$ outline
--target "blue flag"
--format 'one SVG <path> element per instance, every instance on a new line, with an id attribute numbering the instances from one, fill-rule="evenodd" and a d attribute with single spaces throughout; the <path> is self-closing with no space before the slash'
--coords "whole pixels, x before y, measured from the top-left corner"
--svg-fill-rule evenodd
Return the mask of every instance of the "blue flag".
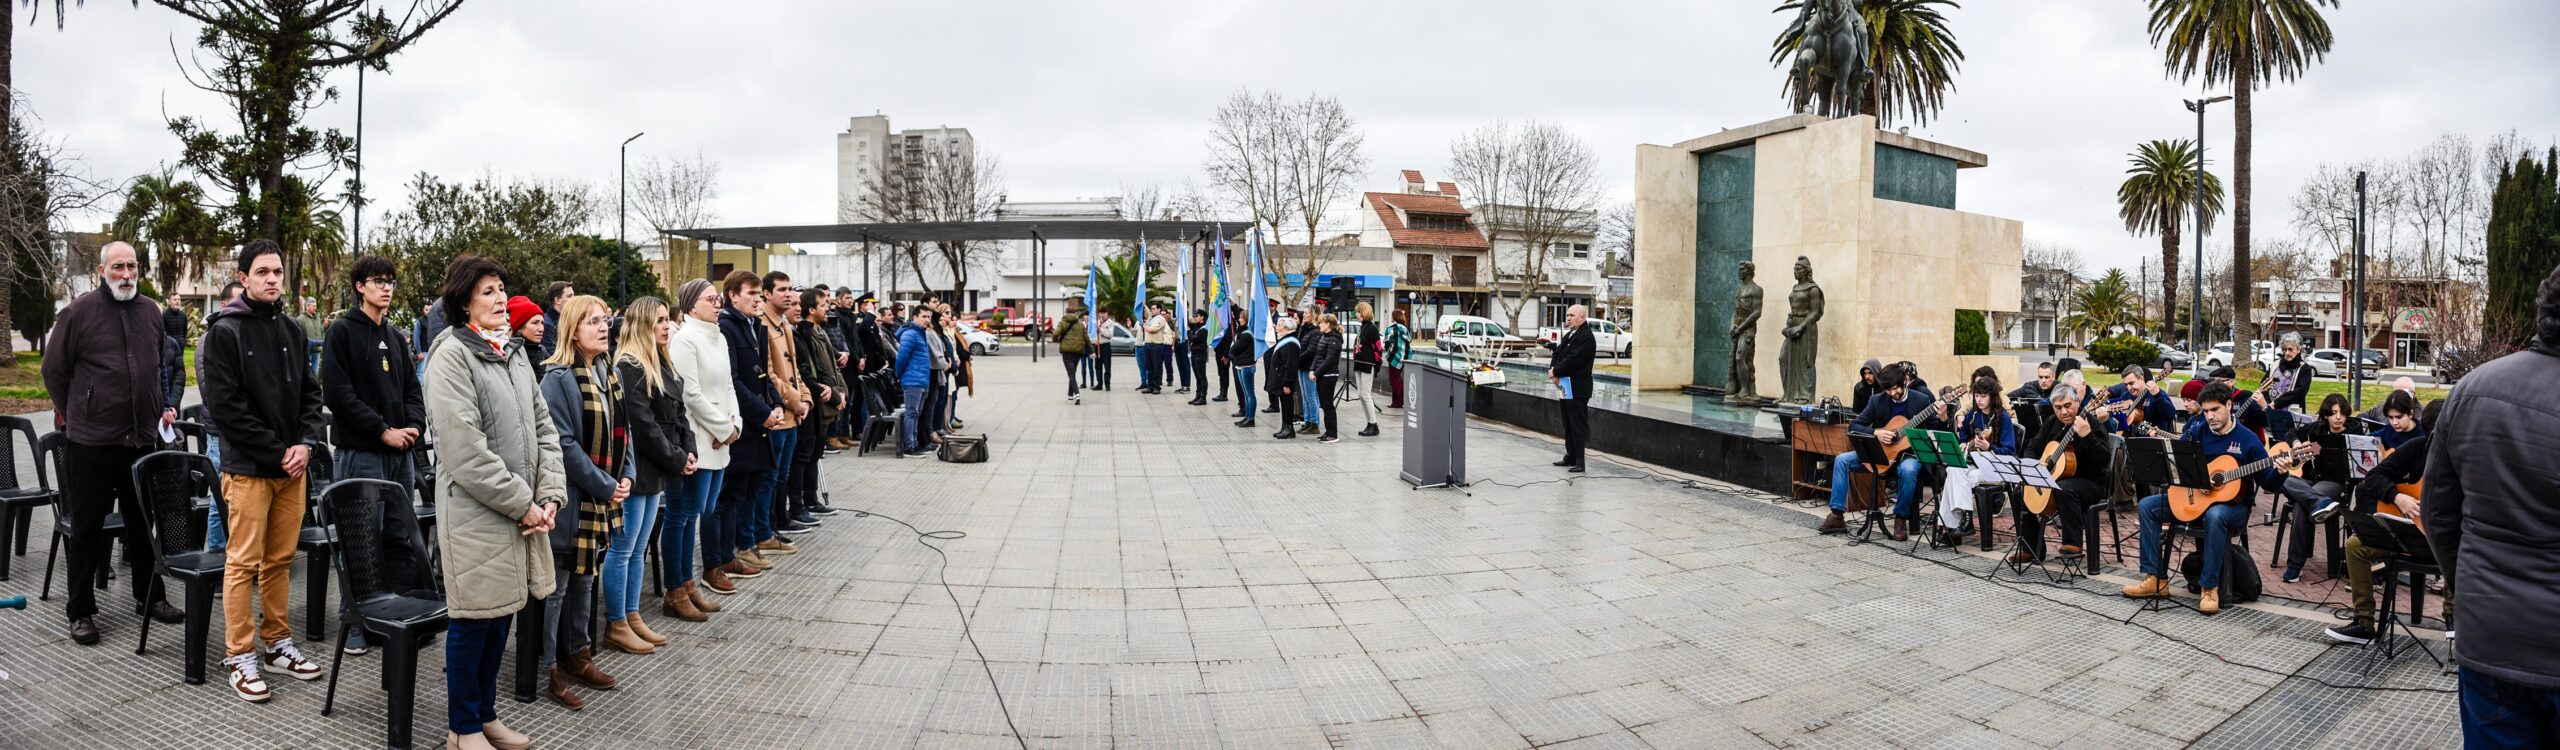
<path id="1" fill-rule="evenodd" d="M 1268 329 L 1269 317 L 1266 311 L 1267 292 L 1263 277 L 1263 261 L 1259 227 L 1256 227 L 1248 242 L 1249 270 L 1247 289 L 1246 312 L 1250 332 L 1255 343 L 1254 356 L 1258 361 L 1267 351 L 1271 342 Z"/>
<path id="2" fill-rule="evenodd" d="M 1138 244 L 1135 269 L 1134 297 L 1131 315 L 1138 323 L 1141 331 L 1145 322 L 1145 310 L 1147 298 L 1147 285 L 1146 244 L 1142 234 Z"/>
<path id="3" fill-rule="evenodd" d="M 1227 290 L 1224 283 L 1226 260 L 1224 253 L 1222 226 L 1213 225 L 1213 244 L 1207 285 L 1206 303 L 1215 307 L 1209 311 L 1210 334 L 1213 339 L 1222 336 L 1226 325 L 1226 317 L 1231 304 L 1226 296 Z"/>
<path id="4" fill-rule="evenodd" d="M 1174 299 L 1176 316 L 1174 324 L 1179 335 L 1187 335 L 1179 332 L 1187 332 L 1188 316 L 1187 300 L 1190 293 L 1189 281 L 1192 252 L 1186 247 L 1179 256 L 1176 294 Z"/>
<path id="5" fill-rule="evenodd" d="M 1097 268 L 1099 261 L 1088 263 L 1088 281 L 1085 287 L 1084 299 L 1085 311 L 1085 320 L 1089 336 L 1099 343 L 1098 312 L 1096 305 L 1096 293 L 1098 286 L 1098 277 Z"/>

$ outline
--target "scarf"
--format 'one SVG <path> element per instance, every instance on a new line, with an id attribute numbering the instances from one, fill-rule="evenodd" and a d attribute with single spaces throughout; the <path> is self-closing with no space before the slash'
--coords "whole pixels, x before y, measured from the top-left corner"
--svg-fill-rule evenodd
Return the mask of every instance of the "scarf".
<path id="1" fill-rule="evenodd" d="M 621 476 L 624 451 L 619 449 L 626 437 L 622 427 L 614 422 L 614 406 L 620 394 L 621 385 L 606 375 L 601 366 L 590 364 L 573 369 L 580 397 L 579 444 L 592 462 L 609 476 Z M 580 498 L 571 575 L 591 575 L 597 572 L 599 559 L 621 524 L 620 507 L 607 496 L 589 496 Z"/>

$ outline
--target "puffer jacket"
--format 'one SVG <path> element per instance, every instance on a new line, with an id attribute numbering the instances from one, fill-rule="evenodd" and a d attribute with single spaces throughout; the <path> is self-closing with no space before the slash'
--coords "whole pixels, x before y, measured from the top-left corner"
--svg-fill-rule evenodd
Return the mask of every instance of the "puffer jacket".
<path id="1" fill-rule="evenodd" d="M 1343 336 L 1338 332 L 1324 332 L 1319 330 L 1308 336 L 1302 370 L 1314 377 L 1326 377 L 1338 374 L 1338 363 L 1341 355 Z"/>
<path id="2" fill-rule="evenodd" d="M 729 465 L 729 447 L 713 444 L 742 430 L 737 390 L 730 385 L 732 378 L 726 340 L 717 324 L 687 316 L 670 342 L 668 349 L 672 366 L 669 374 L 681 383 L 681 395 L 699 470 L 721 470 Z"/>
<path id="3" fill-rule="evenodd" d="M 2459 585 L 2462 603 L 2452 625 L 2469 634 L 2460 653 L 2461 667 L 2498 680 L 2541 690 L 2560 689 L 2560 633 L 2549 625 L 2560 620 L 2560 590 L 2550 583 L 2560 579 L 2560 513 L 2554 513 L 2560 471 L 2550 459 L 2551 445 L 2560 444 L 2560 420 L 2552 419 L 2551 395 L 2560 392 L 2560 341 L 2551 336 L 2553 323 L 2544 322 L 2542 338 L 2534 349 L 2511 354 L 2481 366 L 2462 378 L 2447 398 L 2431 435 L 2420 511 L 2436 557 Z M 2546 322 L 2557 312 L 2546 301 L 2541 310 Z"/>
<path id="4" fill-rule="evenodd" d="M 898 340 L 896 358 L 898 380 L 902 388 L 925 388 L 931 385 L 933 373 L 933 357 L 929 341 L 931 337 L 922 326 L 911 323 L 898 329 Z"/>
<path id="5" fill-rule="evenodd" d="M 490 619 L 512 615 L 530 598 L 547 597 L 554 588 L 554 571 L 547 537 L 521 535 L 518 521 L 538 505 L 560 506 L 567 500 L 558 435 L 537 388 L 533 368 L 522 345 L 511 341 L 500 352 L 467 328 L 452 326 L 436 337 L 423 377 L 424 402 L 438 464 L 437 537 L 442 553 L 447 605 L 453 618 Z"/>

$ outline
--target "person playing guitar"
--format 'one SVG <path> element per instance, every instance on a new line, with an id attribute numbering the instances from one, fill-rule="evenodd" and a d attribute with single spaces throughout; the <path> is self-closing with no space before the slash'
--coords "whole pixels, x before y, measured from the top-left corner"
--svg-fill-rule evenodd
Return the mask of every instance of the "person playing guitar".
<path id="1" fill-rule="evenodd" d="M 2420 494 L 2412 491 L 2421 489 L 2430 440 L 2422 433 L 2399 446 L 2371 470 L 2357 485 L 2354 496 L 2355 511 L 2361 513 L 2386 512 L 2419 524 Z M 2354 621 L 2325 631 L 2333 641 L 2358 645 L 2369 643 L 2380 634 L 2375 630 L 2374 568 L 2386 560 L 2405 557 L 2427 565 L 2437 561 L 2431 548 L 2401 549 L 2393 538 L 2367 540 L 2357 533 L 2344 542 L 2350 593 L 2354 609 Z M 2443 598 L 2444 620 L 2450 624 L 2454 607 L 2454 582 L 2449 568 L 2445 570 Z M 2432 429 L 2442 409 L 2442 400 L 2428 403 L 2414 425 Z M 2392 420 L 2396 425 L 2408 419 L 2404 411 Z"/>
<path id="2" fill-rule="evenodd" d="M 1996 377 L 1984 375 L 1973 378 L 1966 394 L 1959 394 L 1957 398 L 1963 405 L 1961 415 L 1952 420 L 1967 452 L 1988 452 L 2006 456 L 2016 456 L 2018 431 Z M 1941 537 L 1952 538 L 1960 535 L 1965 512 L 1975 508 L 1972 492 L 1977 483 L 1974 472 L 1968 468 L 1948 468 L 1939 497 L 1939 531 Z"/>
<path id="3" fill-rule="evenodd" d="M 1933 424 L 1936 420 L 1931 407 L 1935 400 L 1925 389 L 1909 387 L 1914 375 L 1910 367 L 1897 363 L 1883 366 L 1877 376 L 1882 387 L 1851 421 L 1851 433 L 1872 433 L 1890 449 L 1907 446 L 1900 431 L 1903 427 Z M 1895 523 L 1889 534 L 1894 541 L 1907 539 L 1922 467 L 1917 457 L 1902 451 L 1894 453 L 1892 473 L 1896 478 Z M 1854 450 L 1835 456 L 1832 473 L 1831 512 L 1817 528 L 1823 534 L 1844 533 L 1847 529 L 1845 516 L 1852 472 L 1862 470 L 1859 455 Z"/>
<path id="4" fill-rule="evenodd" d="M 2281 490 L 2285 476 L 2282 470 L 2299 461 L 2287 456 L 2245 475 L 2215 477 L 2217 486 L 2244 481 L 2230 501 L 2212 503 L 2196 522 L 2203 530 L 2202 561 L 2196 583 L 2202 592 L 2197 611 L 2209 615 L 2219 613 L 2222 567 L 2231 537 L 2243 531 L 2252 507 L 2255 489 Z M 2207 460 L 2228 456 L 2245 466 L 2268 461 L 2267 447 L 2256 434 L 2242 428 L 2231 407 L 2236 395 L 2229 384 L 2216 382 L 2205 387 L 2196 398 L 2202 422 L 2190 425 L 2181 440 L 2198 444 Z M 2175 520 L 2166 493 L 2144 497 L 2139 503 L 2142 580 L 2123 589 L 2125 597 L 2148 598 L 2165 596 L 2169 588 L 2164 576 L 2168 562 L 2162 543 L 2162 527 Z"/>
<path id="5" fill-rule="evenodd" d="M 2096 528 L 2086 520 L 2091 504 L 2110 495 L 2112 455 L 2103 436 L 2108 433 L 2105 416 L 2082 411 L 2085 386 L 2066 384 L 2053 389 L 2049 398 L 2055 417 L 2045 422 L 2023 446 L 2021 455 L 2044 459 L 2050 472 L 2066 453 L 2074 467 L 2068 476 L 2057 476 L 2056 488 L 2043 511 L 2058 515 L 2064 541 L 2060 551 L 2067 557 L 2082 554 L 2086 536 Z M 2012 514 L 2024 549 L 2012 556 L 2011 561 L 2022 564 L 2044 558 L 2043 516 L 2022 499 Z"/>
<path id="6" fill-rule="evenodd" d="M 2124 432 L 2136 424 L 2145 424 L 2164 430 L 2175 423 L 2175 407 L 2166 393 L 2159 388 L 2148 369 L 2138 364 L 2126 366 L 2121 372 L 2122 382 L 2105 390 L 2107 405 L 2131 404 L 2111 418 L 2109 425 L 2116 432 Z"/>
<path id="7" fill-rule="evenodd" d="M 2344 476 L 2324 476 L 2306 470 L 2303 477 L 2286 479 L 2284 493 L 2288 500 L 2281 512 L 2291 517 L 2286 545 L 2285 582 L 2296 582 L 2313 549 L 2315 524 L 2323 523 L 2341 507 L 2337 499 L 2346 497 L 2352 479 Z M 2295 430 L 2292 435 L 2295 445 L 2313 445 L 2323 436 L 2334 434 L 2353 435 L 2362 434 L 2359 422 L 2352 416 L 2347 399 L 2343 394 L 2330 394 L 2321 402 L 2317 420 Z"/>

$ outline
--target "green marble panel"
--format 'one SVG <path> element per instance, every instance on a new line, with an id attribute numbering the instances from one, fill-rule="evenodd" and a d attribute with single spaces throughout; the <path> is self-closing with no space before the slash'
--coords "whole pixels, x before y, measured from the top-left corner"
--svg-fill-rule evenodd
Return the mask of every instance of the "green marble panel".
<path id="1" fill-rule="evenodd" d="M 1755 177 L 1755 146 L 1748 144 L 1699 156 L 1696 262 L 1692 383 L 1721 388 L 1727 382 L 1732 343 L 1728 333 L 1733 317 L 1733 298 L 1736 286 L 1735 263 L 1751 257 L 1753 236 L 1752 224 Z"/>
<path id="2" fill-rule="evenodd" d="M 1950 209 L 1955 209 L 1957 162 L 1949 158 L 1879 143 L 1875 147 L 1875 165 L 1874 196 L 1878 198 Z"/>

